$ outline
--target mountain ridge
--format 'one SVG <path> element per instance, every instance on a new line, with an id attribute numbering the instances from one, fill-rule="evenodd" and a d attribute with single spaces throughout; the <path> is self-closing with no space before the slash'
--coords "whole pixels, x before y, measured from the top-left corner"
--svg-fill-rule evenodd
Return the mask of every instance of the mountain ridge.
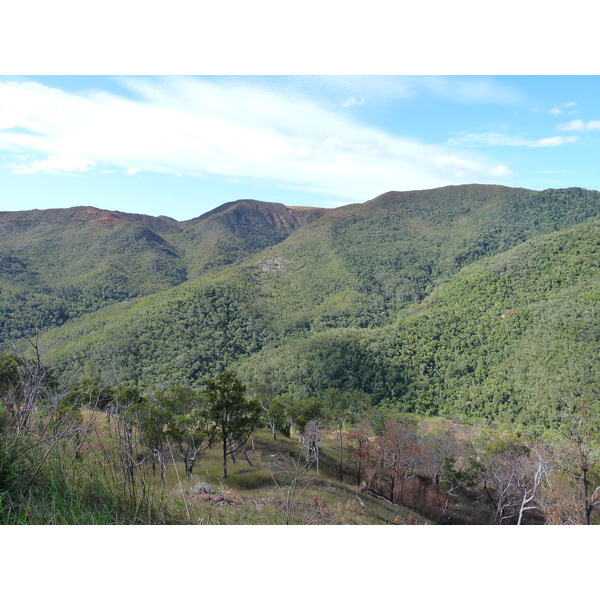
<path id="1" fill-rule="evenodd" d="M 105 377 L 145 385 L 194 384 L 227 368 L 237 368 L 250 383 L 263 369 L 270 369 L 282 393 L 298 397 L 334 387 L 363 390 L 379 402 L 391 402 L 410 411 L 493 417 L 515 415 L 514 409 L 498 409 L 514 389 L 502 379 L 502 369 L 517 373 L 517 365 L 505 356 L 483 368 L 483 355 L 473 362 L 465 352 L 479 352 L 459 336 L 477 334 L 491 356 L 512 351 L 541 369 L 543 350 L 535 336 L 556 349 L 566 342 L 557 330 L 541 336 L 544 322 L 559 323 L 560 301 L 573 308 L 591 334 L 598 325 L 594 316 L 586 317 L 577 293 L 595 303 L 588 289 L 599 273 L 594 243 L 600 212 L 600 192 L 578 188 L 540 191 L 475 184 L 411 192 L 387 192 L 369 201 L 330 209 L 306 209 L 304 223 L 284 204 L 245 200 L 229 203 L 185 224 L 164 221 L 161 232 L 147 225 L 159 217 L 107 226 L 40 227 L 0 242 L 0 328 L 5 344 L 18 338 L 36 318 L 50 339 L 60 340 L 55 362 L 66 376 L 75 376 L 91 360 Z M 527 262 L 517 290 L 508 279 L 492 275 L 472 279 L 476 296 L 470 290 L 466 277 L 539 248 L 546 249 Z M 471 308 L 508 298 L 485 330 L 471 320 Z M 531 381 L 520 373 L 513 384 L 539 409 L 544 386 L 537 386 L 536 396 L 524 391 Z M 520 292 L 531 289 L 539 304 L 538 313 L 513 307 L 522 302 Z M 595 350 L 583 340 L 569 359 L 585 365 Z M 556 281 L 557 294 L 546 299 L 536 281 Z M 486 378 L 486 385 L 473 383 L 470 372 Z M 441 387 L 454 380 L 457 392 Z M 93 219 L 95 214 L 85 208 L 81 215 Z M 574 278 L 571 287 L 565 287 L 567 273 Z"/>

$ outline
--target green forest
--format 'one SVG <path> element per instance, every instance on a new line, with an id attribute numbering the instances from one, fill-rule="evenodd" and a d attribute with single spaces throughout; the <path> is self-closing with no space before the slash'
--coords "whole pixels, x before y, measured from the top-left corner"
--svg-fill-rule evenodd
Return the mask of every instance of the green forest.
<path id="1" fill-rule="evenodd" d="M 538 191 L 490 185 L 463 185 L 416 192 L 388 192 L 369 201 L 333 209 L 298 208 L 246 199 L 229 203 L 190 221 L 98 210 L 93 207 L 0 213 L 0 523 L 166 523 L 255 524 L 288 523 L 591 524 L 600 521 L 600 192 L 577 188 Z"/>

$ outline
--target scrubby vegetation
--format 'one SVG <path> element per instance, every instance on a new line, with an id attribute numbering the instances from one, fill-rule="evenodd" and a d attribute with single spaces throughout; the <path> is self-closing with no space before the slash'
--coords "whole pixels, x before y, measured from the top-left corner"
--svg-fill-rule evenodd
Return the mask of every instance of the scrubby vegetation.
<path id="1" fill-rule="evenodd" d="M 590 524 L 600 517 L 600 420 L 584 400 L 563 410 L 556 429 L 534 438 L 489 425 L 461 425 L 445 419 L 420 417 L 382 405 L 375 406 L 367 393 L 330 388 L 325 394 L 294 401 L 274 394 L 271 380 L 265 375 L 249 389 L 228 370 L 196 387 L 176 386 L 154 392 L 127 385 L 109 388 L 90 367 L 75 387 L 61 384 L 45 362 L 36 340 L 32 340 L 32 356 L 3 354 L 0 367 L 2 409 L 0 424 L 0 520 L 6 524 L 76 523 L 81 524 L 192 524 L 423 523 L 549 523 Z"/>
<path id="2" fill-rule="evenodd" d="M 599 481 L 600 363 L 600 193 L 580 189 L 536 191 L 473 185 L 418 192 L 385 194 L 367 203 L 330 210 L 294 209 L 251 201 L 232 203 L 186 223 L 86 208 L 0 214 L 0 299 L 2 427 L 1 499 L 3 522 L 220 522 L 314 522 L 591 523 L 598 518 Z"/>

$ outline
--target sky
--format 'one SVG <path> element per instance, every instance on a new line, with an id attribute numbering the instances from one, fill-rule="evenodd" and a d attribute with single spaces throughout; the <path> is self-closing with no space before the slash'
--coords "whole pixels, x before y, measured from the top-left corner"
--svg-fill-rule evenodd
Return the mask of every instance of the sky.
<path id="1" fill-rule="evenodd" d="M 600 76 L 511 75 L 365 75 L 255 75 L 164 76 L 94 75 L 24 76 L 16 74 L 0 77 L 0 211 L 87 206 L 189 220 L 225 202 L 247 198 L 299 206 L 333 207 L 368 200 L 386 191 L 424 189 L 467 183 L 482 183 L 541 189 L 563 187 L 600 188 Z"/>

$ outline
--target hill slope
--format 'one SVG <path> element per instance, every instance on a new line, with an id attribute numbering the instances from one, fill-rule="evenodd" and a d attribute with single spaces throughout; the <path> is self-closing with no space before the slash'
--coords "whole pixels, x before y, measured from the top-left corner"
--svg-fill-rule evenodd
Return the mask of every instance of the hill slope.
<path id="1" fill-rule="evenodd" d="M 235 367 L 250 382 L 268 375 L 281 393 L 300 398 L 331 388 L 364 390 L 375 400 L 422 413 L 551 423 L 565 399 L 600 388 L 598 372 L 598 257 L 600 193 L 581 189 L 534 191 L 493 186 L 469 185 L 406 193 L 390 192 L 365 203 L 333 209 L 291 209 L 282 205 L 245 201 L 228 204 L 186 223 L 86 208 L 0 214 L 3 229 L 0 315 L 5 339 L 16 338 L 34 317 L 40 326 L 59 325 L 48 336 L 60 340 L 53 358 L 63 373 L 77 377 L 91 360 L 108 381 L 150 384 L 195 383 L 228 367 Z"/>
<path id="2" fill-rule="evenodd" d="M 407 409 L 425 412 L 513 418 L 524 404 L 542 403 L 542 391 L 533 399 L 531 377 L 518 370 L 528 352 L 535 358 L 552 346 L 558 358 L 565 350 L 554 328 L 546 332 L 544 323 L 557 322 L 561 301 L 585 316 L 598 272 L 594 242 L 598 234 L 594 218 L 600 215 L 600 194 L 582 189 L 534 191 L 473 185 L 418 192 L 384 194 L 367 203 L 326 211 L 300 211 L 246 200 L 225 206 L 183 225 L 160 219 L 153 236 L 140 234 L 140 220 L 103 229 L 103 241 L 139 235 L 138 261 L 146 252 L 158 264 L 174 263 L 161 277 L 143 279 L 146 268 L 134 268 L 127 282 L 137 282 L 137 296 L 71 319 L 51 335 L 61 337 L 55 360 L 67 373 L 80 374 L 86 361 L 94 361 L 106 377 L 148 384 L 192 383 L 234 364 L 250 380 L 262 371 L 271 370 L 281 391 L 294 395 L 313 394 L 330 387 L 363 389 L 379 402 L 388 400 Z M 557 272 L 571 274 L 554 283 L 549 296 L 540 285 L 553 281 Z M 594 332 L 596 314 L 592 311 L 585 322 L 587 332 Z M 585 343 L 575 354 L 596 356 Z M 520 401 L 506 400 L 518 392 Z M 14 274 L 10 284 L 16 286 L 19 278 Z M 172 277 L 181 270 L 181 283 Z"/>
<path id="3" fill-rule="evenodd" d="M 81 207 L 41 211 L 0 212 L 0 339 L 14 338 L 33 327 L 41 329 L 62 324 L 71 319 L 128 299 L 141 297 L 176 286 L 201 274 L 231 263 L 284 239 L 294 230 L 322 215 L 326 209 L 291 209 L 279 204 L 239 200 L 196 219 L 181 223 L 168 219 Z"/>
<path id="4" fill-rule="evenodd" d="M 562 231 L 536 237 L 504 253 L 467 266 L 420 303 L 399 310 L 394 323 L 374 329 L 340 328 L 313 333 L 300 340 L 290 340 L 239 361 L 237 368 L 252 383 L 268 377 L 277 392 L 295 397 L 318 396 L 331 387 L 343 390 L 361 389 L 380 402 L 388 402 L 403 410 L 425 414 L 439 414 L 456 418 L 496 420 L 544 428 L 555 423 L 561 410 L 577 399 L 588 399 L 600 415 L 600 225 L 597 220 Z"/>

